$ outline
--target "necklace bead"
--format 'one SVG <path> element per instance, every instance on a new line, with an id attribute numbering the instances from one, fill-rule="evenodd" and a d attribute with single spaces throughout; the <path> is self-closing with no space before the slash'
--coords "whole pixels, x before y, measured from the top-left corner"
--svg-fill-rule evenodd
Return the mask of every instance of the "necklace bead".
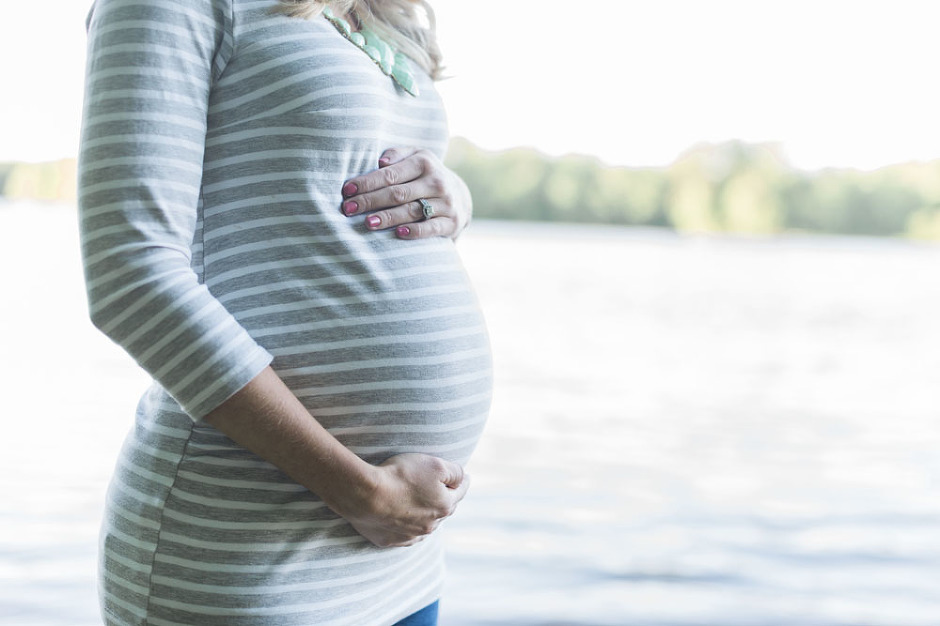
<path id="1" fill-rule="evenodd" d="M 338 31 L 344 37 L 368 55 L 384 74 L 390 77 L 398 86 L 411 95 L 416 97 L 420 94 L 409 62 L 406 56 L 400 52 L 395 51 L 391 46 L 371 30 L 362 26 L 359 31 L 354 31 L 348 21 L 336 15 L 328 6 L 323 11 L 323 15 Z"/>

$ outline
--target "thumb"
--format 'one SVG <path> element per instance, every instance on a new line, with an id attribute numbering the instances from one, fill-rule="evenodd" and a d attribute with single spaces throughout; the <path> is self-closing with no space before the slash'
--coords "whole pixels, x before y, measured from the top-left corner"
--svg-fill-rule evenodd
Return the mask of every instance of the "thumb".
<path id="1" fill-rule="evenodd" d="M 448 488 L 455 489 L 459 487 L 464 481 L 465 477 L 465 473 L 461 465 L 454 463 L 448 463 L 441 480 Z"/>
<path id="2" fill-rule="evenodd" d="M 460 502 L 465 496 L 470 486 L 470 474 L 465 474 L 461 483 L 456 487 L 451 488 L 452 495 L 454 499 L 455 504 Z"/>

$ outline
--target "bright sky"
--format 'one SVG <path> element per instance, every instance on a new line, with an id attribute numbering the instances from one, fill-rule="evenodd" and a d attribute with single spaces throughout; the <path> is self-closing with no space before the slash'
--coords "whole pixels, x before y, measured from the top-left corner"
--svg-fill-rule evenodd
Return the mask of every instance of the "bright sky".
<path id="1" fill-rule="evenodd" d="M 848 166 L 870 168 L 899 161 L 940 158 L 940 87 L 935 66 L 940 54 L 940 38 L 936 34 L 940 4 L 932 0 L 790 0 L 783 2 L 744 0 L 597 0 L 588 4 L 556 0 L 510 0 L 501 4 L 436 0 L 441 36 L 451 78 L 440 86 L 449 108 L 452 131 L 490 150 L 529 144 L 553 155 L 571 152 L 594 154 L 613 164 L 663 165 L 696 142 L 735 139 L 778 142 L 798 167 Z M 83 19 L 91 0 L 45 0 L 41 2 L 9 1 L 0 10 L 0 160 L 43 160 L 75 155 L 78 137 L 84 45 Z"/>

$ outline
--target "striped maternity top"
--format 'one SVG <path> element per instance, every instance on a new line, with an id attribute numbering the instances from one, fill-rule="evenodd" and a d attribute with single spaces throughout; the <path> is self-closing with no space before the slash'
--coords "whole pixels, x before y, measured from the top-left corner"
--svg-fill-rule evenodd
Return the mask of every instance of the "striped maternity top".
<path id="1" fill-rule="evenodd" d="M 270 14 L 275 0 L 97 0 L 90 15 L 87 84 L 80 161 L 80 220 L 89 305 L 93 322 L 152 375 L 155 382 L 141 400 L 110 486 L 102 535 L 100 591 L 107 624 L 263 626 L 331 624 L 387 626 L 437 599 L 442 579 L 441 545 L 436 535 L 410 548 L 378 548 L 369 543 L 310 492 L 200 419 L 271 364 L 317 420 L 354 452 L 373 464 L 403 452 L 422 452 L 465 464 L 481 433 L 491 396 L 489 340 L 473 293 L 450 239 L 399 240 L 391 232 L 372 232 L 340 211 L 342 182 L 374 168 L 385 148 L 417 146 L 442 154 L 447 135 L 442 107 L 431 81 L 412 63 L 422 96 L 409 96 L 325 19 L 301 20 Z"/>

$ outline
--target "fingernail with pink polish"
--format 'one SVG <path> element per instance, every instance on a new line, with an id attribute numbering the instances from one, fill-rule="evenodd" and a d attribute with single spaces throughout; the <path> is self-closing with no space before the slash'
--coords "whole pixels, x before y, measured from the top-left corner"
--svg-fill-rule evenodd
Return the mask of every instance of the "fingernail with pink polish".
<path id="1" fill-rule="evenodd" d="M 358 210 L 358 204 L 354 201 L 348 201 L 343 204 L 343 211 L 347 216 L 355 214 Z"/>
<path id="2" fill-rule="evenodd" d="M 377 216 L 371 216 L 367 218 L 366 222 L 369 227 L 374 228 L 378 227 L 381 223 L 381 219 Z"/>
<path id="3" fill-rule="evenodd" d="M 342 189 L 343 195 L 347 197 L 354 195 L 358 192 L 358 188 L 355 183 L 349 182 L 344 185 Z"/>
<path id="4" fill-rule="evenodd" d="M 378 162 L 380 167 L 383 167 L 389 165 L 390 161 L 391 160 L 387 157 L 381 157 Z"/>
<path id="5" fill-rule="evenodd" d="M 397 234 L 400 236 L 406 236 L 410 235 L 410 228 L 406 226 L 399 226 L 396 230 Z"/>

